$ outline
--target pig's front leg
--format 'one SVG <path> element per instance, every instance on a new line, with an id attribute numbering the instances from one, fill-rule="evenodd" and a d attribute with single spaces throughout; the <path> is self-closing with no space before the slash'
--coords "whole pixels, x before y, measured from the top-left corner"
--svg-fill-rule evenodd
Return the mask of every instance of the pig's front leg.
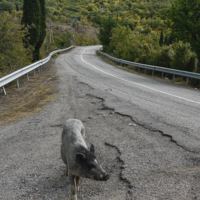
<path id="1" fill-rule="evenodd" d="M 69 174 L 69 180 L 71 187 L 71 200 L 77 200 L 77 195 L 76 180 L 76 176 L 75 176 L 70 173 Z"/>
<path id="2" fill-rule="evenodd" d="M 65 176 L 68 176 L 68 166 L 66 164 Z"/>

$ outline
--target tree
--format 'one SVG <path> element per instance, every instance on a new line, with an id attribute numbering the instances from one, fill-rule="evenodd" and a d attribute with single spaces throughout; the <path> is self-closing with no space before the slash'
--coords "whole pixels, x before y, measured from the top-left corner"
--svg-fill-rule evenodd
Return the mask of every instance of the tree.
<path id="1" fill-rule="evenodd" d="M 198 57 L 198 67 L 197 72 L 200 73 L 200 1 L 198 0 L 176 0 L 172 5 L 168 15 L 172 23 L 171 22 L 172 33 L 174 37 L 185 42 L 187 42 L 191 44 L 193 50 L 194 50 Z"/>
<path id="2" fill-rule="evenodd" d="M 22 23 L 25 27 L 29 25 L 29 26 L 32 25 L 30 29 L 29 27 L 29 35 L 26 36 L 30 38 L 28 42 L 29 44 L 35 47 L 35 49 L 33 55 L 33 61 L 35 61 L 39 60 L 39 50 L 43 43 L 46 33 L 45 31 L 46 27 L 46 17 L 45 4 L 45 0 L 34 0 L 28 1 L 30 0 L 24 0 L 23 11 Z M 25 45 L 26 46 L 27 46 L 26 42 Z"/>
<path id="3" fill-rule="evenodd" d="M 41 15 L 40 30 L 40 35 L 38 43 L 36 47 L 37 51 L 38 49 L 38 52 L 41 47 L 43 43 L 46 36 L 46 11 L 45 4 L 45 0 L 40 0 Z M 38 61 L 39 59 L 39 51 L 38 53 Z"/>
<path id="4" fill-rule="evenodd" d="M 118 25 L 116 28 L 113 28 L 112 33 L 112 37 L 110 38 L 111 40 L 110 44 L 111 48 L 112 46 L 115 48 L 112 48 L 114 53 L 117 57 L 118 58 L 122 58 L 122 57 L 125 53 L 126 55 L 128 50 L 128 46 L 130 42 L 130 41 L 129 37 L 131 33 L 131 29 L 128 27 Z"/>
<path id="5" fill-rule="evenodd" d="M 164 36 L 163 35 L 163 31 L 161 31 L 160 40 L 159 41 L 159 45 L 162 46 L 163 44 Z"/>
<path id="6" fill-rule="evenodd" d="M 3 0 L 0 4 L 0 10 L 7 11 L 10 13 L 11 13 L 12 9 L 13 11 L 15 7 L 13 3 L 5 1 L 6 0 Z"/>
<path id="7" fill-rule="evenodd" d="M 15 7 L 16 5 L 16 11 L 19 11 L 19 6 L 16 2 Z"/>
<path id="8" fill-rule="evenodd" d="M 165 35 L 164 44 L 167 45 L 168 45 L 168 35 Z"/>
<path id="9" fill-rule="evenodd" d="M 100 30 L 98 36 L 98 37 L 100 41 L 103 46 L 104 51 L 106 51 L 106 49 L 109 45 L 111 40 L 110 38 L 112 37 L 112 29 L 116 27 L 117 27 L 117 21 L 114 19 L 113 19 L 112 15 L 109 15 L 109 17 L 105 18 L 102 19 L 101 24 Z"/>

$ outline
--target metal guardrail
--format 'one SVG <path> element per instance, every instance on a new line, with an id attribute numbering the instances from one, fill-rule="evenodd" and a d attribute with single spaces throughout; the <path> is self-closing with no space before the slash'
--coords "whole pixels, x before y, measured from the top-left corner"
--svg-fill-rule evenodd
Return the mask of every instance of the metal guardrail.
<path id="1" fill-rule="evenodd" d="M 100 54 L 101 55 L 106 57 L 115 62 L 120 63 L 120 65 L 125 64 L 131 66 L 138 67 L 138 73 L 140 70 L 140 68 L 144 68 L 145 70 L 144 74 L 145 73 L 146 75 L 146 69 L 152 70 L 152 76 L 154 75 L 154 71 L 157 71 L 162 72 L 162 79 L 164 75 L 164 73 L 173 74 L 173 81 L 174 83 L 175 75 L 184 76 L 182 77 L 187 77 L 186 81 L 186 85 L 187 87 L 189 78 L 200 79 L 200 74 L 198 73 L 189 72 L 180 70 L 178 70 L 167 68 L 156 66 L 144 64 L 132 62 L 116 58 L 113 57 L 105 53 L 101 52 L 102 48 L 101 47 L 98 51 Z"/>
<path id="2" fill-rule="evenodd" d="M 64 49 L 57 50 L 52 52 L 44 59 L 36 62 L 32 64 L 18 70 L 12 73 L 1 78 L 0 79 L 0 88 L 2 88 L 5 95 L 6 95 L 6 91 L 4 86 L 9 83 L 15 80 L 17 80 L 17 87 L 19 87 L 19 83 L 18 78 L 26 74 L 27 76 L 27 80 L 29 80 L 28 72 L 34 71 L 34 76 L 35 74 L 35 69 L 37 69 L 37 67 L 39 72 L 40 68 L 39 67 L 44 65 L 45 64 L 51 59 L 52 55 L 57 54 L 55 53 L 63 52 L 69 50 L 75 46 L 71 46 L 71 47 Z"/>

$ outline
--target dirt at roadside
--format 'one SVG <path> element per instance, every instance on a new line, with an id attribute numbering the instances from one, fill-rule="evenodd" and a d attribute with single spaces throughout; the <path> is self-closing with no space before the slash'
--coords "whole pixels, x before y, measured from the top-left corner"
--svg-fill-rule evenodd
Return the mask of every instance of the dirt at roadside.
<path id="1" fill-rule="evenodd" d="M 16 80 L 10 84 L 6 86 L 7 95 L 0 94 L 0 125 L 3 125 L 21 120 L 39 111 L 50 101 L 55 98 L 55 95 L 57 91 L 57 80 L 58 78 L 56 74 L 56 70 L 54 66 L 55 59 L 51 59 L 51 61 L 44 66 L 40 72 L 36 71 L 35 75 L 34 77 L 33 72 L 29 73 L 29 82 L 26 76 L 21 77 L 19 80 L 19 88 L 16 87 Z"/>

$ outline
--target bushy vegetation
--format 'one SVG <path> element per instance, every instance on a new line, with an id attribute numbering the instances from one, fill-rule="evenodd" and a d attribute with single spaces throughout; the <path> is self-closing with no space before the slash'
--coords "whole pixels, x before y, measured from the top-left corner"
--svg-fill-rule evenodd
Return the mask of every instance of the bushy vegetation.
<path id="1" fill-rule="evenodd" d="M 0 77 L 4 76 L 10 73 L 28 65 L 37 60 L 45 57 L 51 51 L 61 48 L 65 48 L 71 45 L 71 35 L 69 34 L 61 33 L 59 37 L 57 35 L 54 39 L 54 43 L 48 44 L 48 49 L 47 47 L 45 38 L 46 34 L 46 21 L 45 8 L 42 4 L 43 1 L 40 0 L 40 4 L 33 4 L 34 2 L 32 0 L 30 4 L 26 4 L 22 5 L 22 2 L 14 1 L 9 2 L 4 0 L 1 2 L 0 0 L 0 6 L 14 4 L 18 5 L 9 10 L 5 7 L 0 7 L 4 9 L 0 13 Z M 20 11 L 20 8 L 24 8 L 22 7 L 25 6 L 25 11 Z M 36 8 L 34 13 L 33 7 Z M 39 2 L 38 0 L 35 2 Z M 37 12 L 41 11 L 41 13 Z M 23 14 L 27 14 L 26 16 Z"/>
<path id="2" fill-rule="evenodd" d="M 171 6 L 170 1 L 159 1 L 159 4 L 154 1 L 142 2 L 136 1 L 133 3 L 135 7 L 130 7 L 130 11 L 122 18 L 123 15 L 117 12 L 117 16 L 113 13 L 112 15 L 103 17 L 100 22 L 100 27 L 99 38 L 103 47 L 103 51 L 119 58 L 142 63 L 183 70 L 194 72 L 200 72 L 200 63 L 197 67 L 198 59 L 200 54 L 199 47 L 200 42 L 199 37 L 199 21 L 197 21 L 199 14 L 198 10 L 200 5 L 198 1 L 192 2 L 188 0 L 178 0 Z M 109 30 L 107 26 L 112 23 L 116 26 L 110 26 Z M 127 24 L 126 16 L 130 16 Z M 142 11 L 137 10 L 143 7 Z M 105 30 L 110 33 L 105 33 Z M 187 27 L 191 27 L 188 30 Z"/>
<path id="3" fill-rule="evenodd" d="M 55 37 L 54 40 L 55 40 L 53 44 L 60 49 L 69 47 L 71 44 L 72 39 L 73 39 L 71 35 L 72 34 L 67 33 L 64 33 L 60 34 L 61 35 Z"/>
<path id="4" fill-rule="evenodd" d="M 176 37 L 185 42 L 187 42 L 191 44 L 193 51 L 197 54 L 198 58 L 198 67 L 197 72 L 200 73 L 200 1 L 196 0 L 193 1 L 189 0 L 176 0 L 172 5 L 171 9 L 169 11 L 168 15 L 171 23 L 170 26 L 172 30 L 172 35 Z"/>
<path id="5" fill-rule="evenodd" d="M 1 13 L 0 14 L 0 64 L 0 77 L 1 77 L 7 74 L 23 67 L 29 64 L 31 64 L 32 60 L 32 58 L 33 47 L 30 45 L 25 48 L 24 49 L 23 40 L 29 39 L 25 37 L 27 35 L 28 31 L 28 27 L 22 30 L 22 26 L 20 22 L 21 20 L 21 13 L 12 13 L 12 15 L 11 15 L 7 12 L 3 12 Z"/>
<path id="6" fill-rule="evenodd" d="M 164 44 L 160 45 L 159 42 L 159 38 L 155 39 L 152 34 L 146 35 L 144 34 L 138 35 L 127 26 L 123 26 L 118 24 L 118 26 L 112 29 L 109 37 L 110 39 L 109 43 L 106 44 L 101 38 L 107 36 L 100 30 L 104 30 L 106 28 L 102 27 L 100 28 L 99 37 L 101 41 L 104 46 L 104 51 L 115 57 L 126 60 L 147 64 L 155 65 L 164 67 L 177 69 L 181 70 L 190 71 L 192 72 L 197 70 L 197 58 L 196 54 L 192 50 L 190 43 L 184 43 L 180 41 L 179 42 L 175 42 L 169 46 Z M 109 16 L 106 22 L 112 21 Z M 102 26 L 107 26 L 102 23 Z"/>
<path id="7" fill-rule="evenodd" d="M 22 3 L 20 1 L 16 0 L 4 0 L 0 1 L 0 10 L 4 11 L 8 11 L 10 13 L 13 11 L 11 10 L 15 10 L 19 11 L 22 7 Z"/>
<path id="8" fill-rule="evenodd" d="M 138 34 L 143 33 L 149 33 L 156 30 L 162 30 L 166 31 L 167 27 L 165 23 L 167 19 L 166 12 L 169 7 L 170 7 L 173 0 L 121 0 L 123 1 L 115 0 L 46 0 L 46 12 L 48 17 L 52 18 L 52 20 L 61 20 L 65 22 L 70 22 L 72 17 L 78 17 L 85 18 L 92 25 L 100 25 L 102 18 L 107 17 L 111 12 L 118 21 L 123 23 L 123 25 L 128 26 L 132 29 L 136 29 Z M 22 10 L 23 6 L 22 4 L 22 0 L 2 0 L 0 3 L 0 10 L 6 10 L 3 7 L 4 4 L 8 4 L 11 6 L 7 6 L 10 11 L 16 9 Z"/>

